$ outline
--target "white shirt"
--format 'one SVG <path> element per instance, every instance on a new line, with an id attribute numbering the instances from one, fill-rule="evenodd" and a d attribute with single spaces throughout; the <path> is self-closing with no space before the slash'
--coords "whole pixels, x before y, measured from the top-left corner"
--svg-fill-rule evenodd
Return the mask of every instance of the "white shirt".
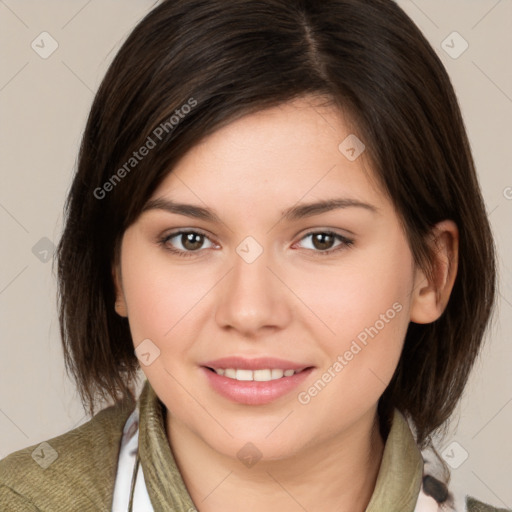
<path id="1" fill-rule="evenodd" d="M 115 483 L 112 508 L 112 512 L 127 512 L 129 509 L 129 504 L 133 475 L 135 467 L 138 444 L 139 428 L 139 410 L 137 406 L 129 417 L 124 426 L 118 463 L 118 468 Z M 139 463 L 135 486 L 133 504 L 133 512 L 154 512 L 146 487 L 142 466 Z"/>

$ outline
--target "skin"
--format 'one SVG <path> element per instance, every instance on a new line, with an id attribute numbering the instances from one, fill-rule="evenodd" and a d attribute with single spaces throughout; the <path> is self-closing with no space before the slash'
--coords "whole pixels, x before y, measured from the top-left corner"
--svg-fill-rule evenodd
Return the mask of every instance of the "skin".
<path id="1" fill-rule="evenodd" d="M 316 105 L 314 97 L 305 98 L 243 117 L 211 134 L 182 158 L 150 199 L 164 198 L 214 209 L 222 222 L 215 223 L 157 209 L 146 210 L 126 231 L 122 239 L 120 265 L 114 269 L 118 298 L 117 313 L 128 317 L 135 348 L 148 337 L 161 352 L 150 366 L 140 366 L 168 411 L 166 433 L 190 494 L 200 511 L 285 511 L 318 510 L 363 511 L 371 500 L 385 444 L 377 429 L 377 403 L 398 363 L 409 322 L 427 323 L 438 319 L 446 305 L 456 276 L 458 233 L 454 222 L 442 221 L 433 231 L 438 243 L 432 283 L 416 265 L 393 204 L 377 185 L 365 153 L 351 163 L 337 148 L 349 134 L 358 132 L 338 108 Z M 269 404 L 254 406 L 235 403 L 217 394 L 209 385 L 198 363 L 230 355 L 278 357 L 316 367 L 303 386 Z M 363 330 L 371 326 L 397 302 L 403 308 L 306 406 L 298 402 L 297 393 L 308 389 L 344 352 Z M 346 207 L 295 221 L 284 220 L 281 211 L 294 205 L 340 197 L 359 200 L 376 208 Z M 254 238 L 264 251 L 253 263 L 247 263 L 235 250 L 248 235 Z M 261 460 L 249 469 L 241 463 L 236 454 L 250 440 L 262 454 Z M 180 228 L 196 229 L 207 235 L 191 245 L 180 235 L 162 244 L 159 240 Z M 323 245 L 307 234 L 328 230 L 349 238 L 354 243 L 348 247 L 335 238 Z M 193 253 L 188 259 L 171 253 L 166 247 Z M 340 248 L 328 255 L 320 252 Z"/>

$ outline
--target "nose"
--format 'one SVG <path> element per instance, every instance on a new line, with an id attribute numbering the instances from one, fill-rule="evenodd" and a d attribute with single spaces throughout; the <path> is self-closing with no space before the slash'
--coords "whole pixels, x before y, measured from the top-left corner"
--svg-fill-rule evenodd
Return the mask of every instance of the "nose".
<path id="1" fill-rule="evenodd" d="M 222 281 L 222 285 L 218 289 L 218 296 L 215 320 L 221 328 L 235 330 L 245 337 L 258 337 L 261 332 L 271 329 L 278 330 L 284 328 L 290 321 L 292 316 L 290 306 L 292 295 L 283 282 L 286 282 L 286 277 L 281 275 L 279 270 L 265 251 L 264 251 L 257 259 L 251 262 L 235 253 L 233 260 L 233 266 L 231 270 Z"/>

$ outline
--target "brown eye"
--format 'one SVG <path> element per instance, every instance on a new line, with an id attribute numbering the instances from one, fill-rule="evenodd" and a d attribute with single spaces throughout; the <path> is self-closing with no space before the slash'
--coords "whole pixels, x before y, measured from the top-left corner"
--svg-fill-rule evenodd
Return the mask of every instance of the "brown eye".
<path id="1" fill-rule="evenodd" d="M 306 234 L 301 240 L 311 239 L 310 247 L 305 247 L 308 249 L 319 255 L 328 255 L 351 246 L 353 241 L 339 234 L 328 231 L 319 231 Z M 339 243 L 335 244 L 338 239 Z"/>
<path id="2" fill-rule="evenodd" d="M 167 235 L 159 241 L 166 249 L 173 253 L 183 256 L 190 256 L 195 252 L 200 252 L 201 249 L 214 247 L 214 245 L 205 234 L 197 231 L 182 231 L 184 230 Z M 210 247 L 204 247 L 205 240 L 210 243 Z"/>
<path id="3" fill-rule="evenodd" d="M 185 249 L 193 251 L 201 248 L 202 242 L 203 244 L 204 235 L 193 232 L 188 233 L 183 233 L 179 235 L 181 237 L 180 240 L 182 244 Z"/>
<path id="4" fill-rule="evenodd" d="M 335 238 L 332 234 L 328 233 L 316 233 L 312 235 L 312 241 L 315 248 L 321 250 L 327 250 L 331 248 L 335 240 Z"/>

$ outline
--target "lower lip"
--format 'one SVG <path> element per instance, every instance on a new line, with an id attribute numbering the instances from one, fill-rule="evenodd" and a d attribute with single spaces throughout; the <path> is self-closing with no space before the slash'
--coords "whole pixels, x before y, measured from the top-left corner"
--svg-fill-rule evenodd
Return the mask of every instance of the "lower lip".
<path id="1" fill-rule="evenodd" d="M 269 403 L 289 393 L 300 385 L 310 374 L 313 370 L 313 368 L 306 369 L 289 377 L 283 377 L 279 379 L 268 381 L 240 381 L 219 375 L 205 367 L 202 367 L 211 386 L 214 390 L 222 396 L 235 402 L 248 405 L 261 405 Z"/>

